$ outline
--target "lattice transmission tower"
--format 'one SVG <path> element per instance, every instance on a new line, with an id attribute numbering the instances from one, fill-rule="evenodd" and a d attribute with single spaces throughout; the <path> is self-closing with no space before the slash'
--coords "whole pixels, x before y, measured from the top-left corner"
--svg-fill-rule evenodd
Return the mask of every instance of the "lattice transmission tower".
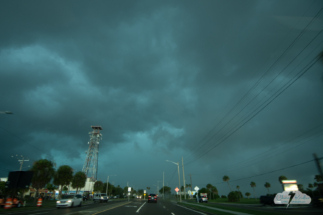
<path id="1" fill-rule="evenodd" d="M 94 180 L 97 180 L 98 164 L 99 143 L 101 139 L 102 141 L 102 135 L 100 132 L 100 130 L 102 130 L 101 126 L 91 126 L 93 130 L 92 132 L 89 132 L 90 140 L 88 143 L 89 144 L 89 148 L 86 152 L 86 157 L 84 165 L 82 170 L 86 175 Z"/>

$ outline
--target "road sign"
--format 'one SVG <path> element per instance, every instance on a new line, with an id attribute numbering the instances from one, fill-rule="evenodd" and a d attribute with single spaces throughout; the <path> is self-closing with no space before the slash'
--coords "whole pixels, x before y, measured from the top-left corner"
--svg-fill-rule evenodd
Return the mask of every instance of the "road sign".
<path id="1" fill-rule="evenodd" d="M 200 188 L 196 186 L 194 189 L 196 191 L 200 190 L 198 189 Z"/>
<path id="2" fill-rule="evenodd" d="M 144 190 L 145 195 L 146 194 L 146 190 Z"/>
<path id="3" fill-rule="evenodd" d="M 192 191 L 190 190 L 189 189 L 188 194 L 191 194 Z"/>
<path id="4" fill-rule="evenodd" d="M 175 191 L 178 192 L 179 190 L 178 186 L 177 188 L 176 186 Z"/>
<path id="5" fill-rule="evenodd" d="M 128 187 L 128 192 L 131 192 L 131 187 Z"/>

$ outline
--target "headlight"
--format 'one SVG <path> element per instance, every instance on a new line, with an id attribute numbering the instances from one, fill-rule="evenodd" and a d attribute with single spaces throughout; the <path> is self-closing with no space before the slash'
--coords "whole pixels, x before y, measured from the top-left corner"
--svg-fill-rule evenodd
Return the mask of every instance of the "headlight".
<path id="1" fill-rule="evenodd" d="M 101 199 L 104 199 L 104 197 L 101 197 Z"/>
<path id="2" fill-rule="evenodd" d="M 57 203 L 62 203 L 59 201 L 57 201 Z"/>
<path id="3" fill-rule="evenodd" d="M 72 202 L 72 200 L 68 200 L 67 202 Z"/>

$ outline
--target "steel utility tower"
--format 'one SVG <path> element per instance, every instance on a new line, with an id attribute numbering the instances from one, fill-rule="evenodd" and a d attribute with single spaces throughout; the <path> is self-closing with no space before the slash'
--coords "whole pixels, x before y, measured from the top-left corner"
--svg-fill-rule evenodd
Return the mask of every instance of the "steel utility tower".
<path id="1" fill-rule="evenodd" d="M 93 130 L 92 132 L 89 132 L 90 140 L 88 143 L 89 144 L 89 148 L 86 152 L 87 155 L 86 156 L 85 162 L 82 170 L 86 175 L 94 180 L 97 180 L 98 162 L 99 142 L 101 139 L 102 141 L 102 135 L 100 132 L 100 130 L 102 130 L 101 126 L 91 126 Z"/>

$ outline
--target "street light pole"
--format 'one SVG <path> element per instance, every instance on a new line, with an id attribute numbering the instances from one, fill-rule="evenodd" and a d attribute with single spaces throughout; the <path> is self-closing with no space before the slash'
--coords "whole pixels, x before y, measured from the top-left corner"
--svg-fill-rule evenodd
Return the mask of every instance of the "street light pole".
<path id="1" fill-rule="evenodd" d="M 184 194 L 186 200 L 186 195 L 185 182 L 185 178 L 184 169 L 183 156 L 182 158 L 182 163 L 183 177 L 183 182 Z"/>
<path id="2" fill-rule="evenodd" d="M 107 181 L 106 194 L 108 198 L 108 186 L 109 180 L 109 176 L 108 174 Z M 117 176 L 115 175 L 110 175 L 113 176 Z"/>
<path id="3" fill-rule="evenodd" d="M 163 201 L 164 199 L 164 171 L 163 173 Z"/>
<path id="4" fill-rule="evenodd" d="M 177 163 L 172 161 L 166 160 L 166 161 L 176 164 L 178 168 L 178 172 L 179 184 L 179 190 L 181 188 L 180 183 L 180 177 L 179 166 L 179 162 L 177 162 Z M 181 194 L 180 196 L 180 203 L 181 201 Z"/>

